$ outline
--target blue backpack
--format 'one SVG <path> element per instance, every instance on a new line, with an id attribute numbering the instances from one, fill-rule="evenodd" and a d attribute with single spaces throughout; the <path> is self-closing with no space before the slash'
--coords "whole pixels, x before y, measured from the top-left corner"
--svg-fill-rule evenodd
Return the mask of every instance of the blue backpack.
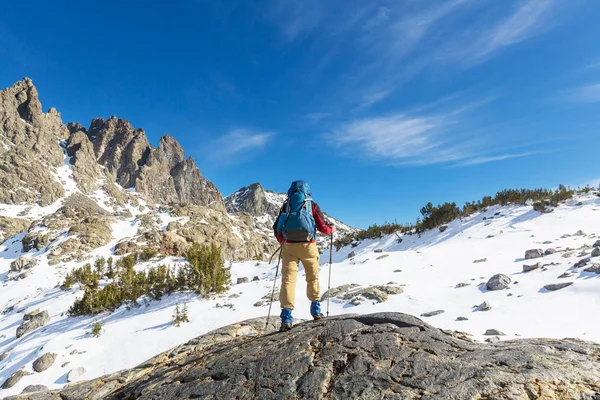
<path id="1" fill-rule="evenodd" d="M 312 213 L 312 203 L 310 187 L 305 181 L 294 181 L 288 191 L 285 209 L 281 214 L 278 221 L 277 230 L 282 232 L 285 240 L 293 242 L 309 242 L 316 239 L 316 225 Z"/>

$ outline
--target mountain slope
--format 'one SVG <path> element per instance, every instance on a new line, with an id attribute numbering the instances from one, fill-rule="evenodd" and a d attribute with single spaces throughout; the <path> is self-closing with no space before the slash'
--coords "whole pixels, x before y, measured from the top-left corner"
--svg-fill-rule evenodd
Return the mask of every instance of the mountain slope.
<path id="1" fill-rule="evenodd" d="M 600 326 L 592 321 L 599 310 L 597 294 L 600 289 L 599 257 L 590 255 L 600 235 L 600 199 L 595 192 L 574 198 L 547 214 L 538 213 L 529 206 L 498 206 L 451 223 L 446 231 L 432 230 L 419 235 L 404 235 L 400 244 L 394 234 L 378 240 L 367 240 L 334 253 L 331 285 L 334 290 L 329 305 L 331 315 L 350 313 L 365 314 L 386 311 L 400 311 L 417 316 L 439 310 L 445 312 L 422 319 L 438 327 L 470 333 L 475 340 L 538 337 L 562 338 L 575 337 L 600 342 Z M 72 263 L 62 268 L 49 268 L 44 252 L 33 249 L 23 254 L 20 234 L 0 245 L 0 304 L 5 304 L 0 321 L 0 354 L 8 353 L 0 365 L 0 384 L 21 368 L 32 373 L 32 362 L 46 352 L 57 353 L 57 362 L 46 371 L 23 377 L 14 387 L 0 391 L 0 397 L 18 393 L 29 384 L 43 384 L 51 388 L 62 387 L 70 369 L 82 366 L 86 371 L 79 379 L 89 379 L 134 366 L 155 355 L 206 332 L 238 321 L 266 315 L 277 263 L 253 262 L 232 263 L 232 287 L 225 294 L 203 299 L 192 293 L 173 294 L 158 301 L 140 300 L 140 308 L 121 307 L 114 312 L 92 317 L 69 318 L 64 313 L 82 291 L 78 290 L 62 291 L 56 287 Z M 14 334 L 25 313 L 37 309 L 49 311 L 50 323 L 43 328 L 17 339 Z M 118 237 L 133 235 L 143 222 L 138 220 L 115 222 L 112 242 L 93 251 L 91 255 L 109 255 Z M 40 260 L 26 279 L 11 280 L 10 264 L 17 256 Z M 309 302 L 303 295 L 303 271 L 300 271 L 295 318 L 309 319 Z M 188 305 L 191 322 L 176 329 L 171 323 L 175 303 Z M 485 283 L 497 273 L 506 274 L 512 281 L 507 290 L 487 291 Z M 525 251 L 538 248 L 554 248 L 556 252 L 537 259 L 524 260 Z M 158 263 L 176 264 L 183 262 L 182 258 L 174 257 L 138 264 L 139 270 Z M 324 256 L 320 275 L 322 291 L 326 291 L 329 267 Z M 93 321 L 104 321 L 101 337 L 95 338 L 89 334 Z M 573 281 L 571 286 L 555 291 L 546 291 L 545 285 Z M 536 264 L 539 260 L 540 268 L 524 273 L 523 266 Z M 495 329 L 507 336 L 485 335 L 488 329 Z M 488 312 L 478 306 L 487 301 L 491 307 Z M 275 302 L 272 319 L 277 320 L 278 306 Z M 167 214 L 160 214 L 163 224 L 167 224 Z"/>

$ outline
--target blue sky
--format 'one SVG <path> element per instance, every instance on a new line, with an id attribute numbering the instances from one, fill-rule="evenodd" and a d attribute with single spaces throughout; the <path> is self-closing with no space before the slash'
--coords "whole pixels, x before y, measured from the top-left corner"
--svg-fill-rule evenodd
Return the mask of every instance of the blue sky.
<path id="1" fill-rule="evenodd" d="M 145 130 L 154 145 L 165 132 L 177 138 L 208 179 L 213 180 L 225 195 L 257 180 L 272 190 L 285 191 L 292 180 L 305 179 L 312 185 L 314 196 L 325 211 L 359 228 L 387 220 L 414 221 L 422 204 L 455 201 L 461 204 L 509 187 L 554 187 L 561 183 L 574 185 L 597 181 L 600 176 L 597 145 L 600 129 L 600 2 L 545 0 L 495 1 L 468 0 L 320 1 L 172 1 L 159 7 L 140 1 L 70 2 L 29 1 L 27 9 L 15 2 L 3 4 L 0 25 L 0 86 L 5 87 L 28 75 L 39 89 L 44 108 L 57 107 L 65 122 L 78 121 L 87 126 L 93 117 L 116 115 Z"/>

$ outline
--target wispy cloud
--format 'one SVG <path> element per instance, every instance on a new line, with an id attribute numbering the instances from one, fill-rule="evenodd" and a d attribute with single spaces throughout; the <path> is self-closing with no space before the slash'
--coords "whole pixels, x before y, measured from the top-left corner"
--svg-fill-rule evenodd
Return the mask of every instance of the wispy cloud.
<path id="1" fill-rule="evenodd" d="M 573 90 L 568 91 L 566 97 L 572 101 L 579 102 L 593 103 L 600 102 L 600 81 L 595 83 L 589 84 L 581 86 Z"/>
<path id="2" fill-rule="evenodd" d="M 472 46 L 466 47 L 464 53 L 460 54 L 461 59 L 474 64 L 477 64 L 485 61 L 504 48 L 524 41 L 542 32 L 547 28 L 545 24 L 555 2 L 554 0 L 526 0 L 519 6 L 515 8 L 514 12 L 504 19 L 499 21 L 487 31 L 483 30 L 477 37 Z"/>
<path id="3" fill-rule="evenodd" d="M 539 154 L 536 152 L 524 152 L 526 153 L 505 154 L 494 156 L 474 157 L 460 162 L 457 166 L 471 166 L 478 165 L 491 162 L 506 160 L 508 159 L 524 157 L 536 154 Z"/>
<path id="4" fill-rule="evenodd" d="M 311 123 L 317 123 L 331 116 L 332 114 L 330 113 L 316 112 L 314 113 L 310 113 L 306 115 L 305 116 L 306 120 L 307 120 Z"/>
<path id="5" fill-rule="evenodd" d="M 348 0 L 323 2 L 310 0 L 301 2 L 280 1 L 274 19 L 272 10 L 268 12 L 270 19 L 279 27 L 282 37 L 288 41 L 310 40 L 310 50 L 324 57 L 317 70 L 320 74 L 337 61 L 334 55 L 341 53 L 345 54 L 344 61 L 353 67 L 346 72 L 338 75 L 334 82 L 340 88 L 330 94 L 344 99 L 353 111 L 365 111 L 375 104 L 386 101 L 404 84 L 420 74 L 433 70 L 435 74 L 455 74 L 488 61 L 500 54 L 506 49 L 524 42 L 547 31 L 554 26 L 553 18 L 559 5 L 558 0 L 522 0 L 518 2 L 484 2 L 473 0 L 423 1 L 419 2 L 403 1 L 388 2 L 383 7 L 380 3 Z"/>
<path id="6" fill-rule="evenodd" d="M 257 131 L 253 131 L 246 129 L 234 129 L 226 135 L 221 137 L 214 142 L 212 148 L 215 149 L 211 154 L 211 158 L 215 163 L 223 165 L 230 164 L 235 164 L 249 160 L 259 153 L 269 144 L 276 134 L 273 132 Z"/>
<path id="7" fill-rule="evenodd" d="M 452 99 L 461 97 L 457 95 L 448 97 L 411 111 L 394 113 L 389 115 L 352 120 L 332 130 L 328 136 L 329 143 L 348 157 L 362 158 L 392 166 L 444 164 L 455 166 L 470 166 L 538 154 L 534 151 L 509 152 L 501 146 L 502 139 L 495 138 L 493 145 L 488 137 L 483 137 L 480 129 L 470 130 L 466 129 L 471 112 L 483 107 L 494 100 L 494 96 L 457 105 Z"/>

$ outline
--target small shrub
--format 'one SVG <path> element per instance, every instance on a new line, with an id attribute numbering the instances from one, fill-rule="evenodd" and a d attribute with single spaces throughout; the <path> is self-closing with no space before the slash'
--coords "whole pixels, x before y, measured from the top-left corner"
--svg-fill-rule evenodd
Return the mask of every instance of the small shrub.
<path id="1" fill-rule="evenodd" d="M 146 247 L 139 253 L 138 258 L 144 261 L 147 261 L 157 256 L 159 252 L 155 249 L 150 248 Z"/>
<path id="2" fill-rule="evenodd" d="M 105 325 L 101 322 L 97 321 L 91 325 L 92 327 L 91 333 L 93 337 L 98 337 L 100 336 L 103 329 L 103 325 Z"/>
<path id="3" fill-rule="evenodd" d="M 187 304 L 184 304 L 184 306 L 181 310 L 178 303 L 176 305 L 175 311 L 173 315 L 173 325 L 177 327 L 178 327 L 183 323 L 188 323 L 189 321 L 188 313 Z"/>

